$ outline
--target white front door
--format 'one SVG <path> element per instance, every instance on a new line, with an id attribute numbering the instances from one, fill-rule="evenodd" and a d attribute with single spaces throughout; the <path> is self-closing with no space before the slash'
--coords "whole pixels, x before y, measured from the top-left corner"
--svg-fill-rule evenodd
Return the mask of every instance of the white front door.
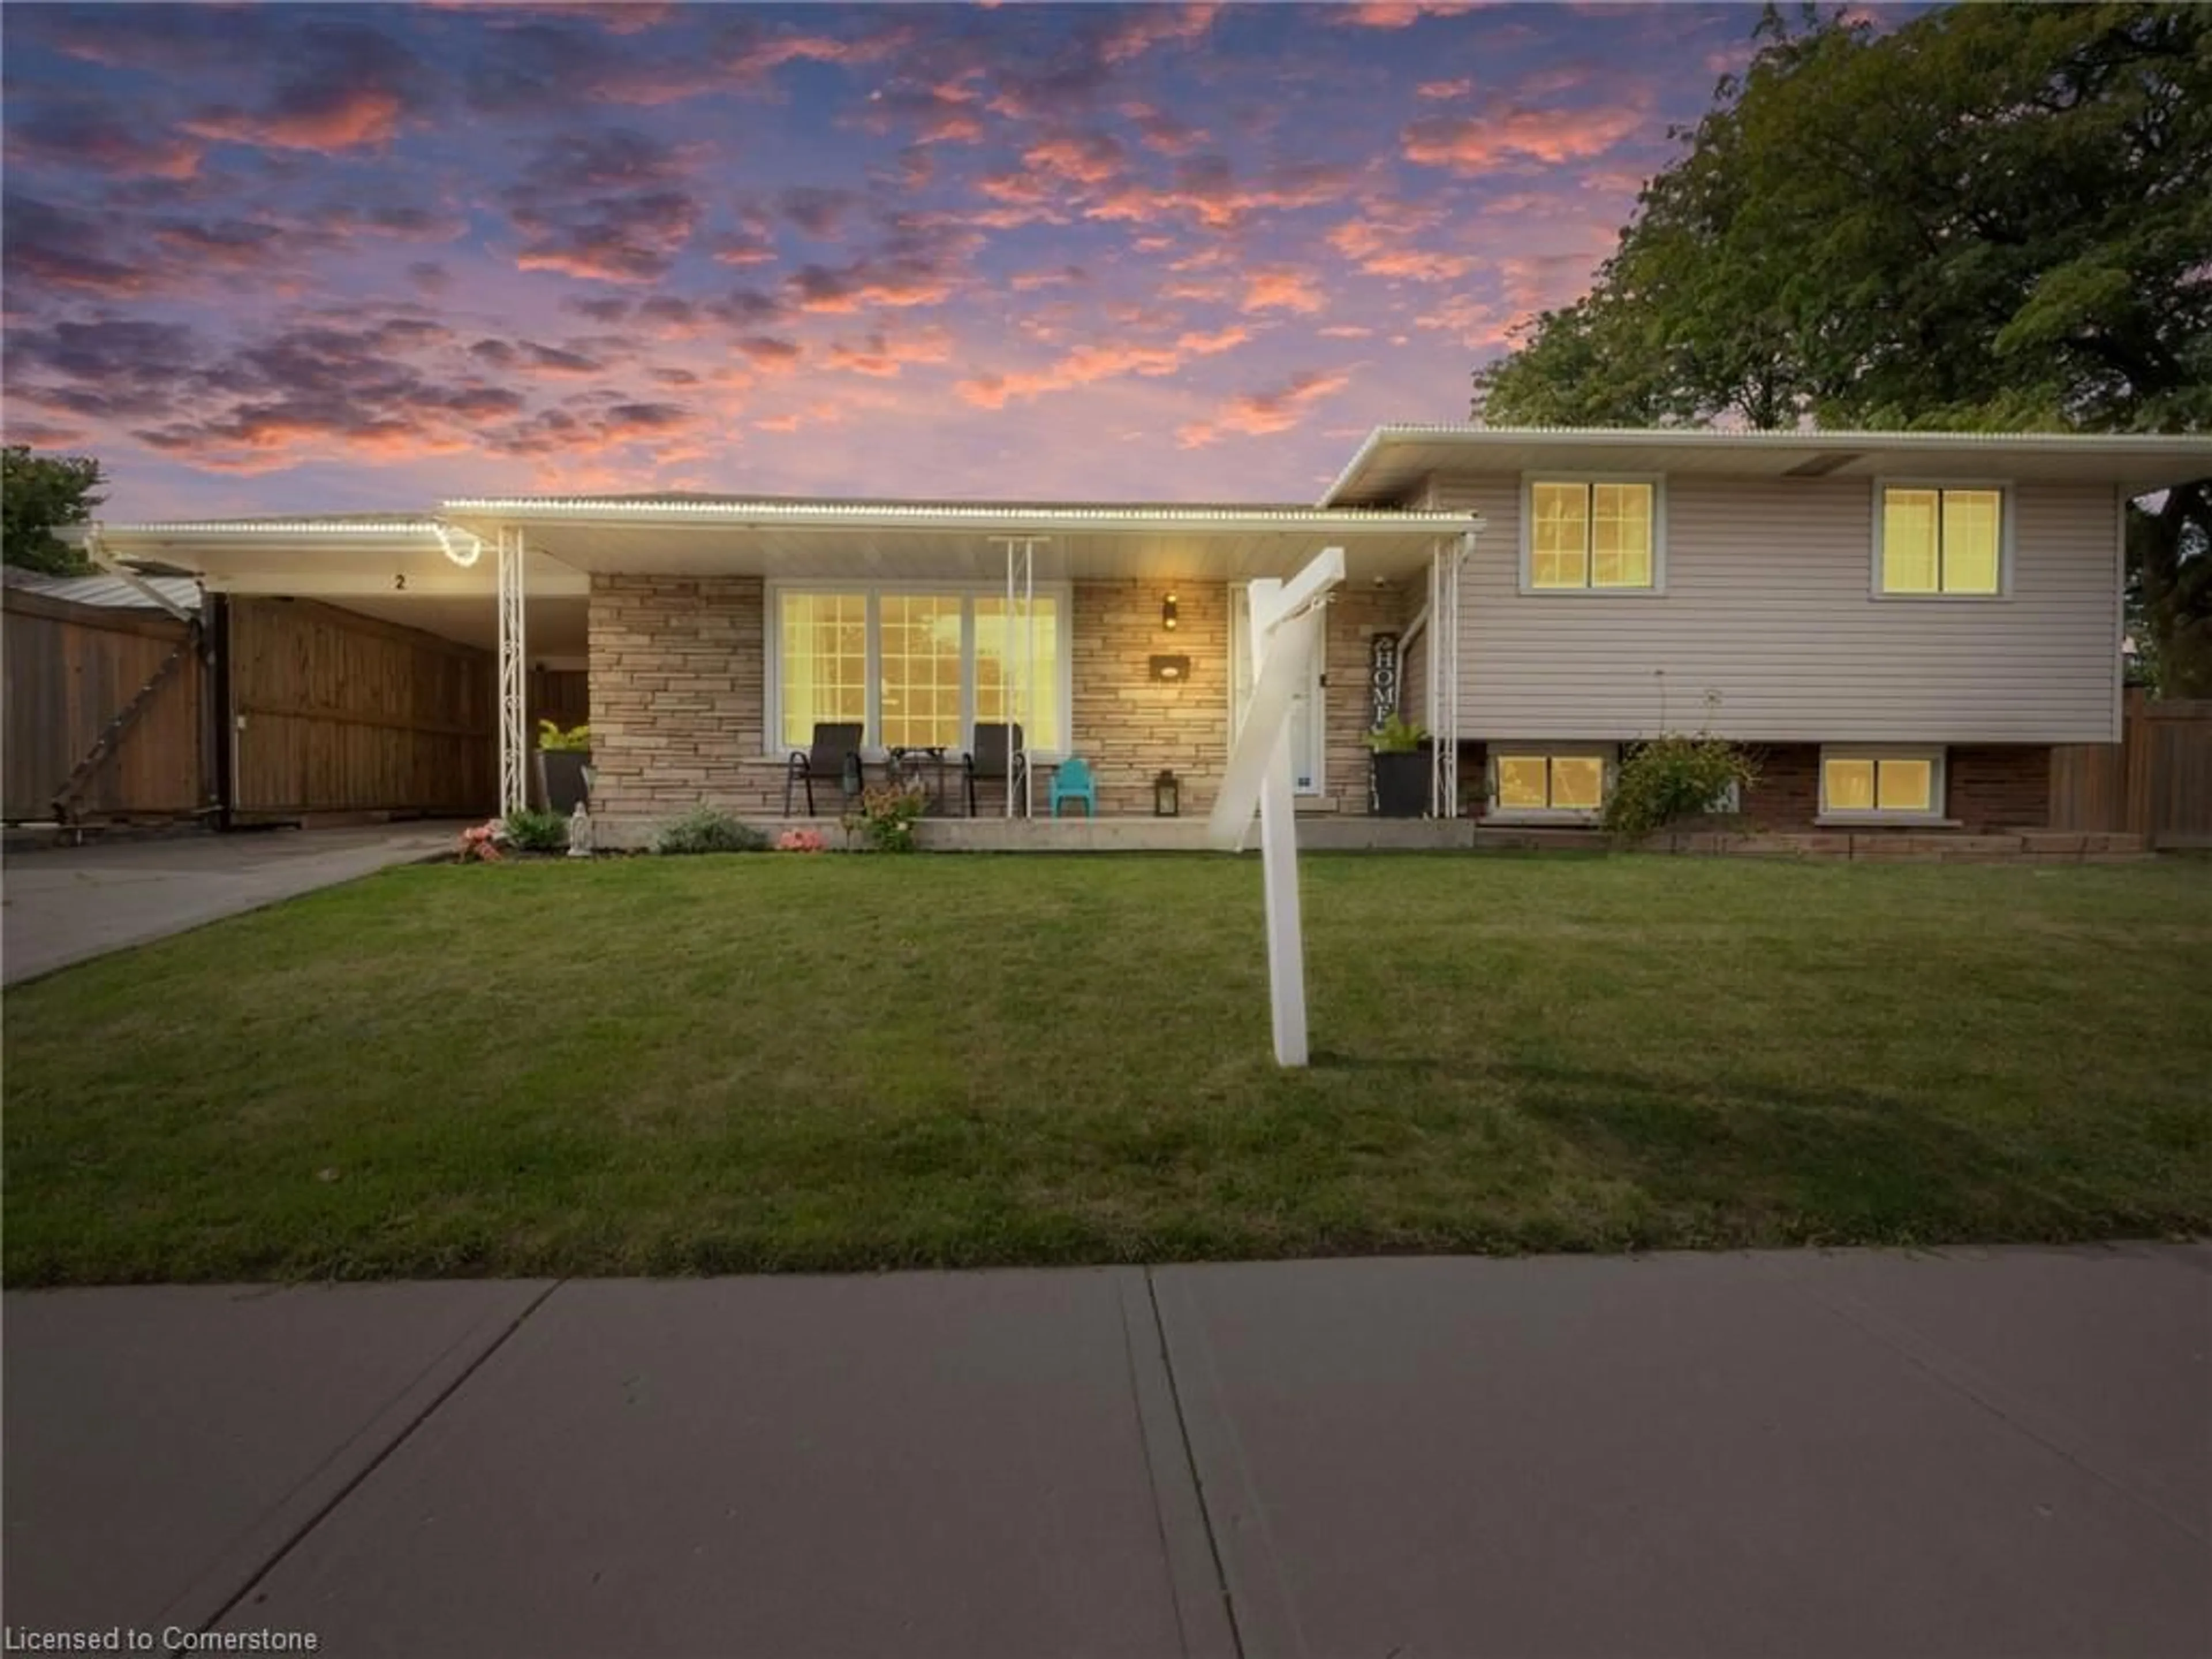
<path id="1" fill-rule="evenodd" d="M 1324 720 L 1321 663 L 1317 659 L 1311 666 L 1306 686 L 1296 696 L 1289 723 L 1295 792 L 1303 795 L 1320 795 L 1323 789 Z M 1242 726 L 1253 685 L 1248 640 L 1249 622 L 1249 599 L 1243 584 L 1231 586 L 1230 641 L 1231 700 L 1231 737 L 1232 744 Z"/>

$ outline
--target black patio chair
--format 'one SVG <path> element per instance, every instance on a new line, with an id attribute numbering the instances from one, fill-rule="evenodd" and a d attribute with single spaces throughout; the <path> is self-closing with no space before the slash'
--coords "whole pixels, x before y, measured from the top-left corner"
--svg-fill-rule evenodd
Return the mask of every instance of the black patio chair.
<path id="1" fill-rule="evenodd" d="M 979 781 L 1004 781 L 1010 796 L 1026 781 L 1028 761 L 1020 723 L 979 723 L 975 726 L 974 741 L 963 765 L 969 817 L 977 816 L 975 784 Z"/>
<path id="2" fill-rule="evenodd" d="M 811 749 L 791 751 L 787 767 L 784 817 L 791 817 L 794 786 L 804 785 L 808 817 L 817 815 L 812 784 L 817 779 L 837 781 L 841 791 L 841 805 L 848 805 L 863 792 L 863 776 L 860 753 L 864 729 L 861 722 L 815 724 Z"/>

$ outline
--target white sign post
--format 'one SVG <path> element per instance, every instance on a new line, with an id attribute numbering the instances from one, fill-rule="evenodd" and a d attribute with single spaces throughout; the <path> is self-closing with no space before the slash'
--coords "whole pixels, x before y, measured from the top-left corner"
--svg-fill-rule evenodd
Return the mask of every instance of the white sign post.
<path id="1" fill-rule="evenodd" d="M 1346 577 L 1343 550 L 1326 549 L 1291 581 L 1255 580 L 1248 586 L 1253 691 L 1208 824 L 1208 842 L 1223 851 L 1241 850 L 1256 805 L 1261 821 L 1274 1052 L 1279 1066 L 1305 1066 L 1309 1059 L 1289 721 L 1297 695 L 1310 683 L 1310 665 L 1323 637 L 1322 601 Z"/>

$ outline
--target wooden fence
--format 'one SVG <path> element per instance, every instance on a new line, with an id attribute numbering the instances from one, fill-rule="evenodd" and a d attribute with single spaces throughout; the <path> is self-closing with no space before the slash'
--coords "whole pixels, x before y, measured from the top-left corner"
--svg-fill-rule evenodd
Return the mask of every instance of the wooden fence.
<path id="1" fill-rule="evenodd" d="M 70 787 L 69 815 L 80 819 L 188 817 L 213 805 L 206 675 L 188 624 L 161 612 L 78 604 L 10 587 L 4 599 L 4 817 L 10 823 L 51 821 L 57 817 L 57 798 Z M 158 676 L 159 681 L 106 752 L 94 756 L 105 732 Z"/>
<path id="2" fill-rule="evenodd" d="M 234 816 L 259 819 L 371 811 L 447 816 L 489 815 L 496 805 L 495 675 L 492 653 L 422 632 L 306 600 L 242 597 L 229 601 L 225 625 L 230 724 L 230 800 Z"/>
<path id="3" fill-rule="evenodd" d="M 2051 823 L 2053 829 L 2131 833 L 2143 836 L 2146 845 L 2162 849 L 2212 848 L 2212 700 L 2151 701 L 2141 691 L 2129 692 L 2119 744 L 2062 745 L 2052 749 Z"/>

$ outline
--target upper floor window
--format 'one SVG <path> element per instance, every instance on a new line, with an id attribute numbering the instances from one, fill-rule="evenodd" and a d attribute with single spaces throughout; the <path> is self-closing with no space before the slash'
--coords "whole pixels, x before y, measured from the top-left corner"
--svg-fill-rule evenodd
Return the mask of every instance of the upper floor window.
<path id="1" fill-rule="evenodd" d="M 1923 595 L 1942 594 L 1994 595 L 2001 592 L 2004 512 L 2003 491 L 1993 487 L 1958 488 L 1900 484 L 1881 488 L 1879 580 L 1881 593 Z"/>
<path id="2" fill-rule="evenodd" d="M 1657 485 L 1647 479 L 1539 479 L 1528 483 L 1525 584 L 1532 591 L 1650 591 L 1657 587 Z"/>

